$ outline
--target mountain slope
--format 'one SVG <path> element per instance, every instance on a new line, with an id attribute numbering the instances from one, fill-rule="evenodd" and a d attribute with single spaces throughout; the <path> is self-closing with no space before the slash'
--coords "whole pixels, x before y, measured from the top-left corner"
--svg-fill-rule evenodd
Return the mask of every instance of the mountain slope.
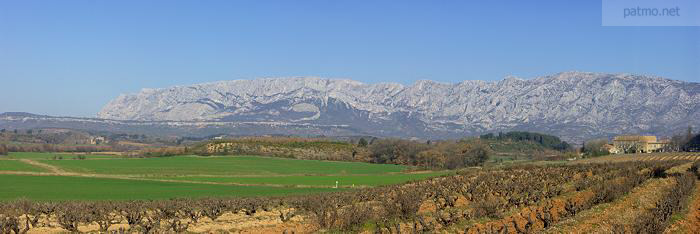
<path id="1" fill-rule="evenodd" d="M 226 81 L 160 89 L 146 89 L 136 94 L 122 95 L 108 103 L 97 116 L 106 119 L 152 121 L 249 121 L 346 125 L 360 132 L 379 135 L 430 137 L 434 135 L 460 135 L 502 130 L 533 130 L 566 136 L 577 135 L 603 135 L 621 133 L 646 133 L 665 134 L 692 124 L 697 125 L 700 119 L 700 84 L 639 75 L 567 72 L 528 80 L 509 78 L 496 82 L 468 81 L 452 84 L 423 80 L 409 86 L 389 83 L 365 84 L 356 81 L 315 78 L 293 78 Z"/>

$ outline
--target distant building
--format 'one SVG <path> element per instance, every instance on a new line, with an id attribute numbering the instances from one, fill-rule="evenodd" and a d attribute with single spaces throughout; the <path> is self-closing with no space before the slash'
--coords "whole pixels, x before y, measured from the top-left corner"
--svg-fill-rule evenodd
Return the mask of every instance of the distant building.
<path id="1" fill-rule="evenodd" d="M 615 151 L 618 153 L 648 153 L 661 151 L 670 143 L 667 141 L 658 141 L 656 136 L 648 136 L 630 135 L 628 136 L 618 136 L 613 139 L 613 145 L 614 149 L 609 152 Z"/>
<path id="2" fill-rule="evenodd" d="M 90 140 L 90 144 L 94 145 L 98 145 L 106 143 L 108 143 L 108 141 L 104 138 L 106 137 L 99 136 L 97 137 L 92 137 Z"/>

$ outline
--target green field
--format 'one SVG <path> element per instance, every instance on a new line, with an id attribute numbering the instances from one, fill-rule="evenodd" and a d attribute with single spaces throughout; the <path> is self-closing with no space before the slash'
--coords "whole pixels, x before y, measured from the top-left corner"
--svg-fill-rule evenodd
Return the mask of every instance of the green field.
<path id="1" fill-rule="evenodd" d="M 42 168 L 33 166 L 17 160 L 8 160 L 0 159 L 0 171 L 13 171 L 34 172 L 43 172 L 46 171 Z"/>
<path id="2" fill-rule="evenodd" d="M 449 174 L 449 172 L 428 172 L 430 173 L 410 174 L 388 174 L 379 176 L 377 175 L 346 175 L 324 176 L 286 176 L 264 177 L 196 177 L 192 176 L 178 177 L 163 177 L 159 179 L 190 181 L 200 181 L 224 183 L 251 184 L 268 184 L 291 185 L 326 186 L 334 186 L 337 180 L 340 187 L 351 187 L 352 185 L 361 186 L 375 186 L 402 183 L 413 180 L 419 180 L 427 178 Z"/>
<path id="3" fill-rule="evenodd" d="M 309 160 L 303 160 L 254 156 L 233 156 L 213 157 L 179 156 L 175 157 L 135 159 L 96 160 L 45 160 L 41 162 L 59 167 L 70 172 L 121 175 L 159 175 L 164 176 L 191 175 L 228 175 L 251 176 L 280 175 L 372 175 L 396 172 L 406 170 L 407 166 L 383 164 L 373 164 L 350 162 L 340 162 Z"/>
<path id="4" fill-rule="evenodd" d="M 338 189 L 326 188 L 298 188 L 255 186 L 237 186 L 202 184 L 178 183 L 163 182 L 82 177 L 52 176 L 0 175 L 0 200 L 11 200 L 21 198 L 26 198 L 36 200 L 130 200 L 163 199 L 183 197 L 204 197 L 265 196 L 274 196 L 333 191 L 338 191 Z"/>
<path id="5" fill-rule="evenodd" d="M 59 156 L 63 157 L 63 160 L 69 160 L 77 157 L 77 155 L 68 153 L 55 153 L 33 152 L 11 152 L 7 158 L 10 159 L 34 159 L 38 160 L 49 159 L 53 159 L 54 156 Z M 118 158 L 117 156 L 101 155 L 84 155 L 89 159 L 109 159 Z"/>
<path id="6" fill-rule="evenodd" d="M 294 194 L 334 191 L 356 187 L 376 186 L 401 183 L 452 173 L 448 171 L 440 171 L 413 173 L 407 171 L 411 167 L 399 165 L 291 159 L 257 156 L 183 156 L 152 158 L 126 158 L 111 156 L 87 155 L 85 160 L 74 160 L 72 155 L 52 153 L 12 153 L 0 161 L 0 186 L 5 189 L 0 190 L 0 200 L 7 200 L 23 198 L 42 200 L 113 200 L 136 199 L 162 199 L 182 197 L 225 196 L 276 196 Z M 30 175 L 37 172 L 53 172 L 62 174 L 49 175 L 43 174 Z M 54 155 L 63 155 L 63 160 L 54 160 Z M 333 188 L 338 180 L 340 188 Z"/>

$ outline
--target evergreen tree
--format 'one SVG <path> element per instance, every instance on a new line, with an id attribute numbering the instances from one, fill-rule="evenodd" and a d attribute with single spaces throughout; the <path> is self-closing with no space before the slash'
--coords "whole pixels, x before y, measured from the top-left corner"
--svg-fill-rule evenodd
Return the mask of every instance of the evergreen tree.
<path id="1" fill-rule="evenodd" d="M 360 139 L 358 142 L 358 146 L 362 147 L 366 147 L 368 144 L 369 143 L 365 140 L 367 139 L 361 138 Z"/>

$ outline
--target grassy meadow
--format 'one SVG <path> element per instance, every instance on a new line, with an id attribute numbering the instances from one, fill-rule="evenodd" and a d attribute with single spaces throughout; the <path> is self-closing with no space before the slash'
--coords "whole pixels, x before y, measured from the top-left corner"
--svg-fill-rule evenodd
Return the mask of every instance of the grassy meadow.
<path id="1" fill-rule="evenodd" d="M 405 171 L 407 166 L 382 164 L 372 164 L 352 162 L 342 162 L 292 159 L 255 156 L 212 156 L 208 157 L 190 156 L 177 156 L 175 157 L 126 159 L 98 160 L 46 160 L 42 162 L 70 171 L 82 173 L 131 175 L 239 175 L 247 176 L 254 175 L 320 175 L 343 174 L 380 174 Z"/>
<path id="2" fill-rule="evenodd" d="M 161 179 L 171 180 L 194 181 L 216 182 L 223 183 L 250 184 L 267 184 L 290 185 L 325 186 L 333 186 L 337 180 L 340 187 L 365 186 L 376 186 L 401 183 L 413 180 L 419 180 L 448 174 L 450 172 L 429 172 L 427 173 L 417 173 L 413 174 L 407 173 L 403 173 L 379 175 L 335 175 L 315 176 L 311 175 L 307 176 L 286 176 L 264 177 L 198 177 L 194 176 L 176 177 L 165 177 Z"/>
<path id="3" fill-rule="evenodd" d="M 11 200 L 21 198 L 26 198 L 34 200 L 136 200 L 165 199 L 187 197 L 235 197 L 258 196 L 277 196 L 321 192 L 335 191 L 339 189 L 325 188 L 305 188 L 258 186 L 236 186 L 209 184 L 177 183 L 153 181 L 82 177 L 64 176 L 37 176 L 15 175 L 0 175 L 0 184 L 4 189 L 0 190 L 0 200 Z"/>
<path id="4" fill-rule="evenodd" d="M 95 155 L 85 155 L 85 159 L 79 160 L 76 155 L 53 153 L 10 153 L 10 156 L 0 156 L 0 186 L 7 189 L 0 191 L 0 200 L 9 200 L 23 198 L 42 200 L 112 200 L 163 199 L 185 197 L 206 197 L 275 196 L 336 191 L 340 190 L 402 183 L 413 180 L 419 180 L 452 173 L 448 171 L 430 171 L 412 172 L 413 168 L 401 165 L 290 159 L 258 156 L 182 156 L 151 158 L 125 158 L 117 156 Z M 53 156 L 62 156 L 62 160 L 56 160 Z M 336 180 L 340 188 L 334 188 Z"/>
<path id="5" fill-rule="evenodd" d="M 45 172 L 46 170 L 42 168 L 31 165 L 20 161 L 14 160 L 10 160 L 0 159 L 0 172 L 3 171 L 9 171 L 30 172 Z"/>

